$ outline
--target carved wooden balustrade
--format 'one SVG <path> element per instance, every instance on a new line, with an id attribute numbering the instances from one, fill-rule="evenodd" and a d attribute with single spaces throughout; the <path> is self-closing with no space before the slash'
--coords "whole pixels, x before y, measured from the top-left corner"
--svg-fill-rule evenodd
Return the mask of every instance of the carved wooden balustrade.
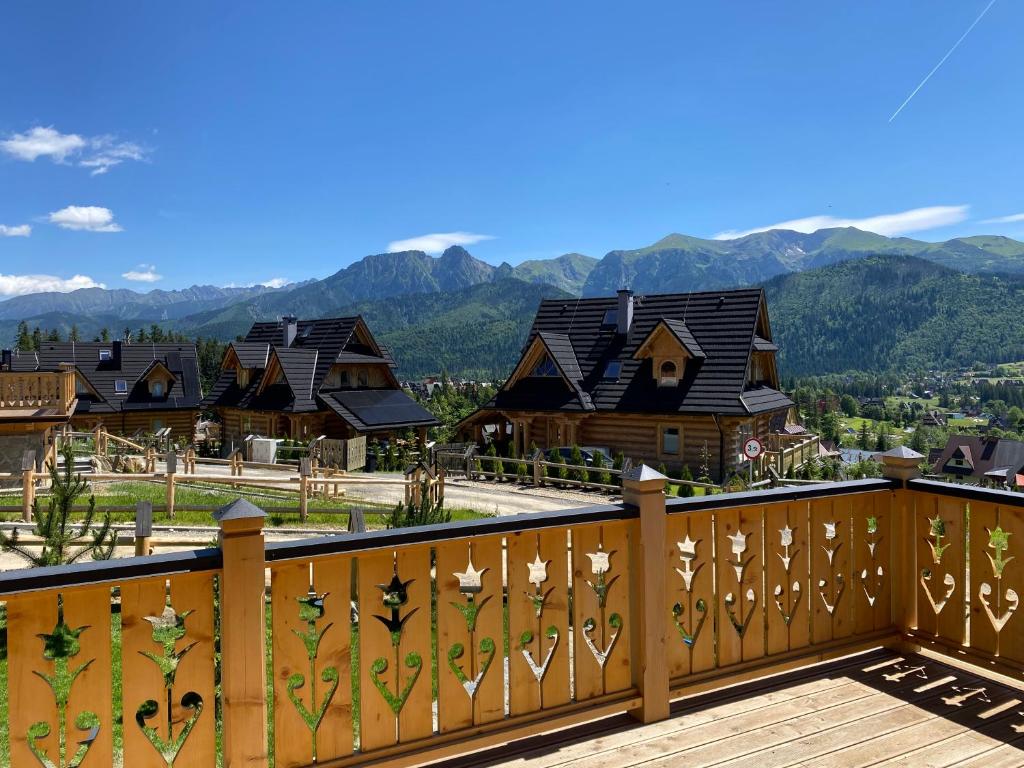
<path id="1" fill-rule="evenodd" d="M 1024 567 L 1014 552 L 1024 531 L 1024 496 L 912 479 L 914 458 L 896 455 L 887 468 L 892 478 L 665 501 L 662 477 L 641 466 L 625 480 L 625 503 L 411 529 L 263 544 L 261 512 L 241 501 L 220 512 L 221 549 L 0 575 L 0 594 L 8 606 L 12 765 L 105 766 L 113 762 L 114 659 L 120 657 L 125 766 L 214 766 L 215 762 L 214 639 L 219 631 L 224 766 L 265 765 L 271 753 L 277 766 L 412 765 L 624 710 L 645 722 L 666 718 L 672 698 L 872 647 L 931 650 L 1023 678 L 1024 634 L 1015 624 Z"/>
<path id="2" fill-rule="evenodd" d="M 70 413 L 76 397 L 74 365 L 66 365 L 58 372 L 18 372 L 4 371 L 0 372 L 0 413 L 5 409 L 36 409 L 47 408 L 54 409 L 57 415 L 66 415 Z"/>

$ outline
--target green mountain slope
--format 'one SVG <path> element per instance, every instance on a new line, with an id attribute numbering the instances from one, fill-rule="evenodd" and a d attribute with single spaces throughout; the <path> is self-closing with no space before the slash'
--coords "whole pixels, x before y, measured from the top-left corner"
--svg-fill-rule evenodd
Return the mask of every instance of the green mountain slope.
<path id="1" fill-rule="evenodd" d="M 1024 280 L 1019 278 L 962 274 L 916 257 L 874 256 L 775 278 L 765 284 L 774 337 L 780 348 L 779 359 L 782 375 L 813 374 L 851 370 L 874 371 L 949 368 L 979 361 L 996 362 L 1024 359 Z"/>
<path id="2" fill-rule="evenodd" d="M 965 272 L 984 274 L 1024 274 L 1024 243 L 1003 237 L 987 236 L 960 238 L 941 243 L 929 243 L 908 238 L 891 238 L 850 227 L 825 229 L 808 234 L 784 230 L 770 230 L 731 240 L 709 240 L 673 234 L 646 248 L 611 251 L 592 269 L 583 287 L 584 296 L 606 295 L 626 285 L 641 293 L 714 289 L 741 286 L 764 281 L 775 276 L 873 255 L 912 255 Z"/>
<path id="3" fill-rule="evenodd" d="M 580 294 L 587 278 L 599 260 L 579 253 L 568 253 L 553 259 L 523 261 L 511 270 L 511 276 L 529 282 L 550 285 L 576 295 Z"/>

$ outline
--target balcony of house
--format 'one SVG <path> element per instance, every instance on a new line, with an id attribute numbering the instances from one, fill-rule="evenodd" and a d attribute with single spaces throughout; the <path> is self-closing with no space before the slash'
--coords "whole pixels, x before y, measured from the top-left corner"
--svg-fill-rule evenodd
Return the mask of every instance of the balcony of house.
<path id="1" fill-rule="evenodd" d="M 262 511 L 241 500 L 219 511 L 220 546 L 214 549 L 1 574 L 0 595 L 7 609 L 7 690 L 11 765 L 57 764 L 64 751 L 82 766 L 268 766 L 343 766 L 452 764 L 517 766 L 819 765 L 1024 765 L 1024 626 L 1016 611 L 1024 582 L 1024 495 L 921 480 L 916 455 L 900 449 L 885 456 L 886 478 L 666 500 L 663 477 L 643 466 L 626 473 L 623 503 L 424 527 L 264 543 Z"/>
<path id="2" fill-rule="evenodd" d="M 63 421 L 73 413 L 76 401 L 75 369 L 73 365 L 67 363 L 60 371 L 20 372 L 0 369 L 0 421 Z"/>

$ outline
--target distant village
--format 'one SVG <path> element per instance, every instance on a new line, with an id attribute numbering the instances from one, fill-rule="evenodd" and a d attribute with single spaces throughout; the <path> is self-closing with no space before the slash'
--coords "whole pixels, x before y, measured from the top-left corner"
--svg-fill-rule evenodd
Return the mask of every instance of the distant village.
<path id="1" fill-rule="evenodd" d="M 400 363 L 361 317 L 306 319 L 295 317 L 256 323 L 241 340 L 227 344 L 205 389 L 196 343 L 160 330 L 86 342 L 22 330 L 17 345 L 3 351 L 0 363 L 5 381 L 0 411 L 0 427 L 7 436 L 4 463 L 17 465 L 27 444 L 43 457 L 55 431 L 102 429 L 140 442 L 159 438 L 225 457 L 255 437 L 300 446 L 315 440 L 369 440 L 370 454 L 399 442 L 422 454 L 431 446 L 456 444 L 510 458 L 583 452 L 658 466 L 669 478 L 748 483 L 865 477 L 877 474 L 877 454 L 901 444 L 921 454 L 923 472 L 959 482 L 1010 488 L 1024 487 L 1024 369 L 1019 365 L 983 366 L 904 378 L 861 374 L 785 381 L 780 378 L 764 294 L 758 289 L 638 296 L 625 289 L 613 297 L 541 303 L 519 359 L 507 361 L 511 374 L 503 380 L 483 381 L 445 374 L 410 381 L 395 377 Z M 749 440 L 760 446 L 744 453 Z"/>

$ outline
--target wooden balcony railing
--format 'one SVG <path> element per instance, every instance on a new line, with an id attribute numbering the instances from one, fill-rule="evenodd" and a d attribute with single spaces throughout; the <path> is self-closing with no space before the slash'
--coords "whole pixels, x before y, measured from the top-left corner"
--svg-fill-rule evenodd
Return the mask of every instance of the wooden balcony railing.
<path id="1" fill-rule="evenodd" d="M 115 658 L 121 658 L 123 764 L 135 766 L 213 766 L 217 758 L 214 642 L 219 626 L 223 765 L 266 765 L 271 753 L 277 766 L 412 765 L 620 711 L 646 722 L 667 718 L 671 698 L 871 647 L 927 648 L 1024 678 L 1024 635 L 1015 616 L 1024 580 L 1024 560 L 1013 555 L 1024 535 L 1024 496 L 913 479 L 917 458 L 888 456 L 884 479 L 665 501 L 662 477 L 641 466 L 625 479 L 625 503 L 438 526 L 264 544 L 261 511 L 240 501 L 219 513 L 222 547 L 217 550 L 0 574 L 0 596 L 8 605 L 9 672 L 11 764 L 94 765 L 114 764 Z M 119 613 L 111 610 L 113 586 L 120 587 Z"/>
<path id="2" fill-rule="evenodd" d="M 53 409 L 57 415 L 69 415 L 73 409 L 76 396 L 74 365 L 62 365 L 60 371 L 52 372 L 16 372 L 4 371 L 0 372 L 0 416 L 4 410 L 17 409 Z"/>

